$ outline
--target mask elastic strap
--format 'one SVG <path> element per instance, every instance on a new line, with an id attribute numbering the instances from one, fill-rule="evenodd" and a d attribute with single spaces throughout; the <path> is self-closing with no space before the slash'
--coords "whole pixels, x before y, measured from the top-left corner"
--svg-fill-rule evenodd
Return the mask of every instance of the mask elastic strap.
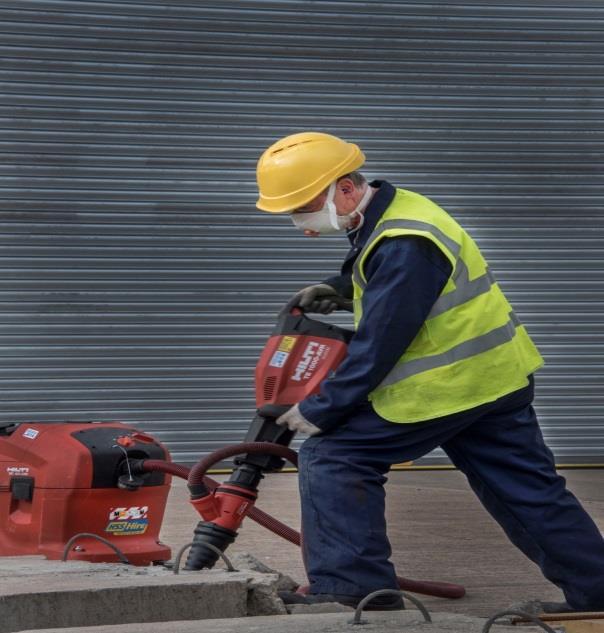
<path id="1" fill-rule="evenodd" d="M 368 184 L 367 188 L 358 204 L 348 217 L 352 218 L 356 214 L 360 214 L 360 219 L 358 225 L 346 232 L 348 235 L 352 234 L 360 230 L 364 224 L 365 218 L 365 214 L 361 212 L 365 210 L 365 209 L 373 193 L 371 188 Z"/>
<path id="2" fill-rule="evenodd" d="M 324 207 L 326 206 L 328 210 L 329 218 L 330 223 L 333 228 L 337 230 L 342 230 L 338 220 L 337 210 L 334 201 L 336 190 L 336 183 L 334 180 L 329 187 Z"/>
<path id="3" fill-rule="evenodd" d="M 360 219 L 358 224 L 354 228 L 350 229 L 347 231 L 347 235 L 351 235 L 357 232 L 361 229 L 364 224 L 365 220 L 365 218 L 364 214 L 360 214 Z"/>

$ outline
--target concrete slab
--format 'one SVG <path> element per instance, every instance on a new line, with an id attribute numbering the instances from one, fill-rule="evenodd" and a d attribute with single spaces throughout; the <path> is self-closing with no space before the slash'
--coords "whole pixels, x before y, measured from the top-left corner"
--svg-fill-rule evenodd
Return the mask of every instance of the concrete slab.
<path id="1" fill-rule="evenodd" d="M 326 613 L 315 615 L 297 615 L 209 620 L 204 620 L 202 629 L 199 621 L 177 622 L 138 625 L 98 626 L 79 628 L 76 633 L 167 633 L 198 633 L 202 630 L 214 633 L 280 633 L 291 633 L 337 633 L 481 633 L 486 621 L 481 618 L 442 613 L 432 614 L 433 623 L 425 623 L 417 610 L 395 612 L 371 612 L 363 616 L 364 625 L 352 625 L 352 613 Z M 496 624 L 491 629 L 491 633 L 542 633 L 543 629 L 533 626 L 521 627 Z M 54 629 L 37 630 L 36 633 L 70 633 L 69 629 Z M 34 633 L 33 631 L 24 631 L 21 633 Z"/>
<path id="2" fill-rule="evenodd" d="M 176 576 L 171 570 L 161 567 L 135 567 L 119 564 L 48 561 L 41 557 L 0 557 L 0 633 L 11 633 L 22 630 L 55 627 L 83 627 L 91 624 L 106 625 L 129 623 L 227 618 L 266 614 L 286 614 L 283 604 L 276 595 L 278 575 L 246 570 L 234 572 L 219 570 L 205 570 L 198 572 L 182 572 Z"/>

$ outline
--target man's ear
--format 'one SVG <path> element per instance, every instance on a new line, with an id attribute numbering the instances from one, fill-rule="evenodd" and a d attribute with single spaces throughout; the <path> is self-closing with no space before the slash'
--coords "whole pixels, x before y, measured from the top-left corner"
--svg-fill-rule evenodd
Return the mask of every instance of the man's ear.
<path id="1" fill-rule="evenodd" d="M 341 192 L 346 195 L 350 195 L 355 189 L 354 184 L 350 178 L 343 178 L 338 181 L 337 185 Z"/>

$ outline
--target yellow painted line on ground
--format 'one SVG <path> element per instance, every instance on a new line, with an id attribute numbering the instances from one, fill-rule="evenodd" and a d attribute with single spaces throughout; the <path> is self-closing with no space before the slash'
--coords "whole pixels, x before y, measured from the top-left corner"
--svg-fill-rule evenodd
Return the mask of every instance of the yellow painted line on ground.
<path id="1" fill-rule="evenodd" d="M 448 471 L 457 470 L 454 466 L 445 464 L 439 465 L 415 465 L 411 463 L 394 464 L 391 469 L 393 471 Z M 569 469 L 600 469 L 604 468 L 604 464 L 600 463 L 574 464 L 570 463 L 568 464 L 563 463 L 555 465 L 558 470 Z M 208 474 L 229 474 L 233 472 L 233 469 L 216 469 L 208 471 Z M 297 469 L 291 467 L 282 469 L 280 473 L 296 473 Z"/>

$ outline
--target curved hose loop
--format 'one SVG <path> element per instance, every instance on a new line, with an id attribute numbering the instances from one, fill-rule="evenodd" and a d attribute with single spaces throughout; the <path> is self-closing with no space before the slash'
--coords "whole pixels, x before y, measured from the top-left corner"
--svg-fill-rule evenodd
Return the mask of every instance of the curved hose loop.
<path id="1" fill-rule="evenodd" d="M 415 604 L 427 623 L 431 623 L 432 621 L 431 616 L 421 601 L 408 593 L 402 591 L 391 589 L 382 589 L 368 594 L 358 605 L 355 611 L 354 617 L 351 624 L 355 625 L 364 624 L 361 618 L 362 611 L 369 602 L 376 597 L 380 596 L 391 595 L 401 596 Z"/>
<path id="2" fill-rule="evenodd" d="M 213 545 L 208 543 L 195 543 L 191 542 L 181 547 L 176 556 L 174 561 L 173 572 L 175 574 L 180 574 L 180 565 L 182 557 L 185 551 L 193 545 L 205 547 L 211 550 L 219 556 L 225 563 L 228 572 L 237 572 L 238 570 L 234 568 L 227 556 L 223 552 Z"/>
<path id="3" fill-rule="evenodd" d="M 483 628 L 481 633 L 488 633 L 495 621 L 504 616 L 517 616 L 530 621 L 541 628 L 548 633 L 556 633 L 556 631 L 536 616 L 520 611 L 509 611 L 502 611 L 495 614 L 488 619 Z"/>
<path id="4" fill-rule="evenodd" d="M 105 544 L 114 551 L 122 563 L 130 565 L 130 563 L 128 559 L 122 551 L 115 545 L 103 537 L 96 534 L 83 532 L 75 535 L 69 539 L 65 546 L 62 557 L 62 562 L 66 562 L 71 547 L 76 540 L 85 537 L 95 539 Z"/>
<path id="5" fill-rule="evenodd" d="M 208 469 L 218 462 L 229 457 L 248 453 L 255 454 L 268 454 L 277 456 L 286 459 L 291 462 L 294 466 L 298 466 L 298 457 L 296 452 L 284 446 L 268 442 L 248 442 L 226 447 L 213 452 L 200 460 L 191 470 L 189 474 L 188 481 L 189 485 L 198 485 L 203 483 L 203 478 Z"/>

